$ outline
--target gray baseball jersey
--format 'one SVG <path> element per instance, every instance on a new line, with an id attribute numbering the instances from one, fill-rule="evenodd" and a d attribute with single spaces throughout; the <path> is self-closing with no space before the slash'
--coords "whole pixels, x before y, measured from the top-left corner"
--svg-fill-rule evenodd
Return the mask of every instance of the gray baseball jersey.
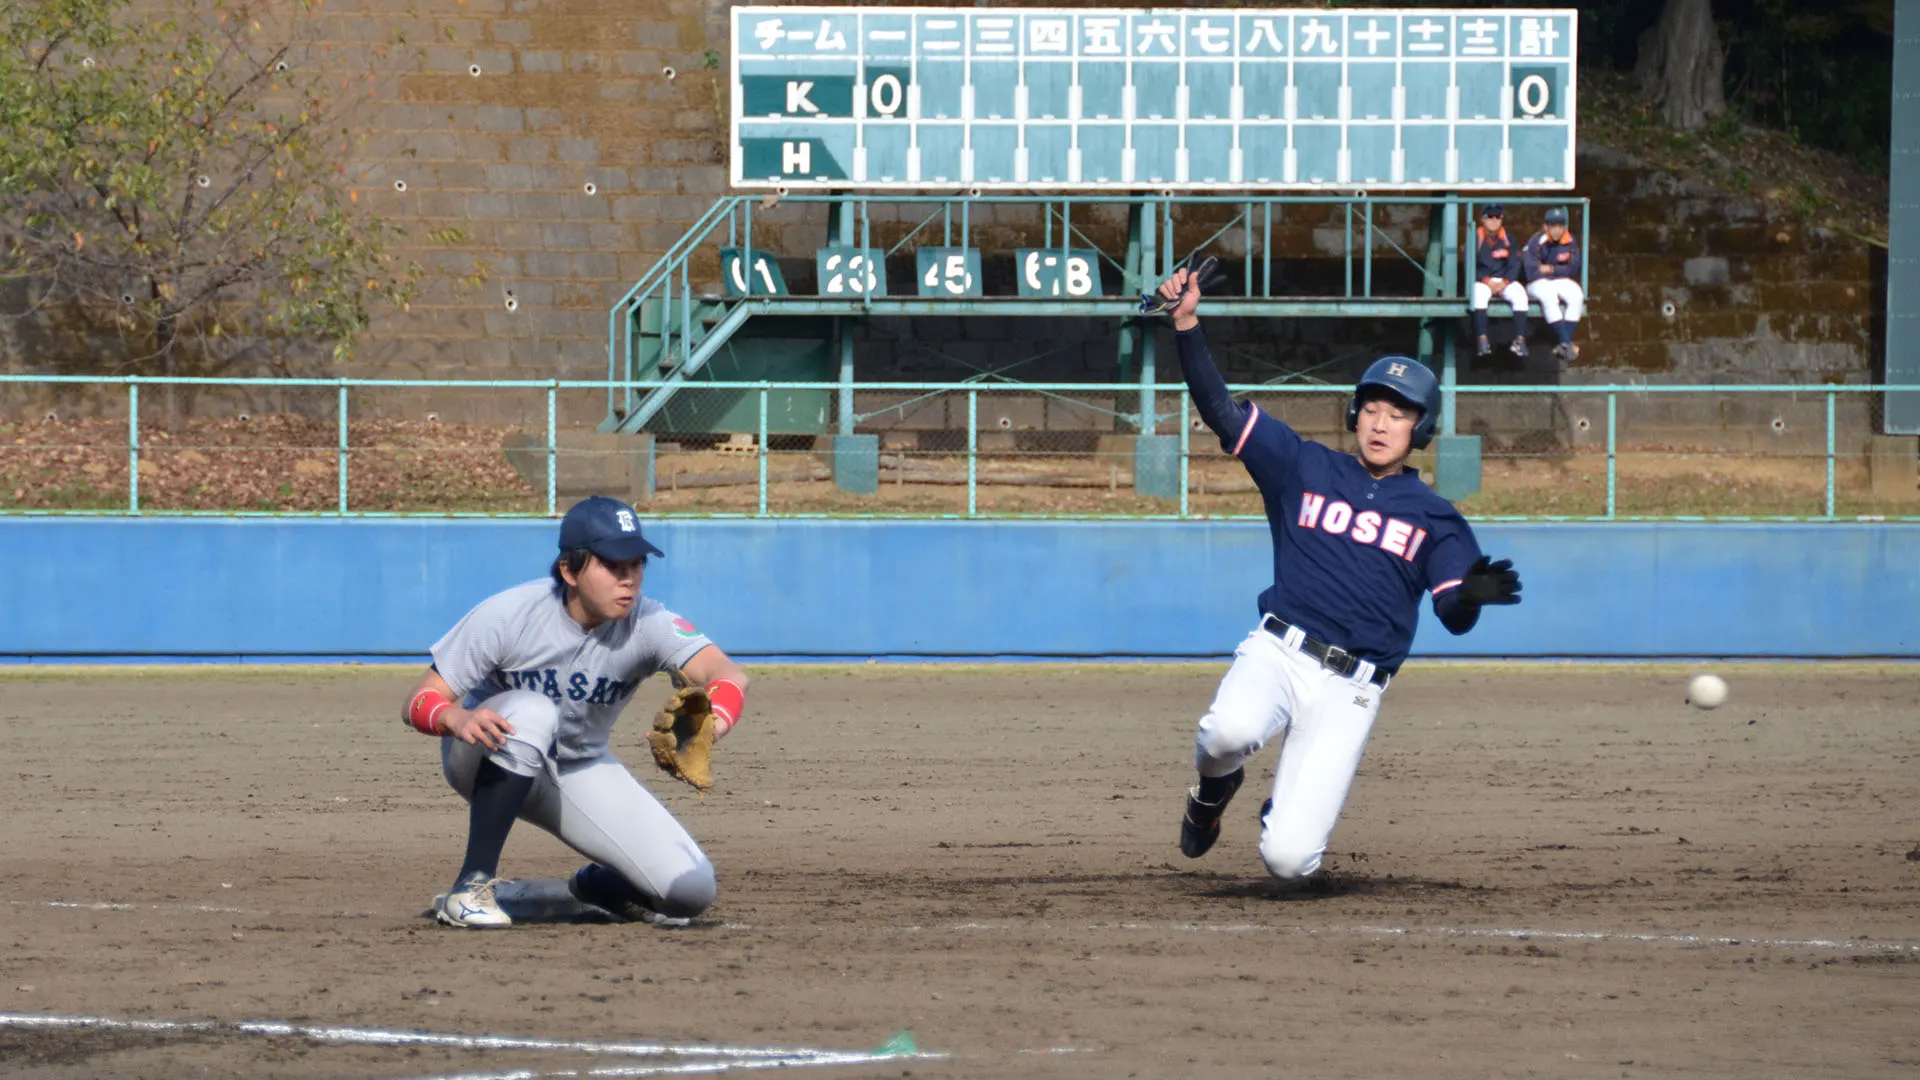
<path id="1" fill-rule="evenodd" d="M 680 667 L 712 642 L 691 624 L 649 597 L 639 596 L 626 616 L 584 631 L 565 609 L 563 598 L 550 579 L 538 579 L 503 591 L 478 604 L 431 649 L 435 669 L 468 709 L 505 691 L 525 690 L 543 694 L 557 706 L 558 723 L 551 752 L 556 762 L 582 761 L 604 755 L 614 722 L 643 679 L 669 666 Z"/>

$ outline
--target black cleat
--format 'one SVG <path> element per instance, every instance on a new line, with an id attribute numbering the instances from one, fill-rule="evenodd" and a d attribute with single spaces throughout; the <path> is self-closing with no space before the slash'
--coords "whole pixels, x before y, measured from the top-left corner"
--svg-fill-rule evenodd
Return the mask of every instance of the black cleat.
<path id="1" fill-rule="evenodd" d="M 1206 802 L 1200 799 L 1197 785 L 1189 791 L 1181 829 L 1180 848 L 1188 858 L 1197 858 L 1205 854 L 1218 839 L 1221 829 L 1221 818 L 1226 807 L 1244 781 L 1244 767 L 1220 779 L 1229 783 L 1226 793 L 1216 802 Z"/>

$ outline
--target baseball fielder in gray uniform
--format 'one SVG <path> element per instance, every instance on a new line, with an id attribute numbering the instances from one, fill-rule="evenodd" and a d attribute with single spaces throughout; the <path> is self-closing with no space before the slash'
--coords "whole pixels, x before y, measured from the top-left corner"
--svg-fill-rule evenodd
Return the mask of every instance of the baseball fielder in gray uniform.
<path id="1" fill-rule="evenodd" d="M 717 896 L 714 868 L 688 832 L 607 748 L 611 729 L 642 681 L 661 670 L 677 669 L 711 696 L 716 737 L 724 736 L 741 716 L 748 678 L 737 664 L 686 620 L 640 592 L 646 561 L 664 554 L 645 539 L 632 508 L 599 495 L 572 506 L 561 524 L 558 555 L 549 577 L 514 586 L 481 602 L 432 647 L 433 662 L 411 693 L 403 716 L 415 730 L 440 737 L 444 778 L 470 805 L 467 853 L 453 887 L 435 908 L 440 923 L 463 928 L 498 928 L 512 924 L 494 893 L 499 857 L 516 816 L 539 826 L 591 860 L 568 880 L 572 896 L 627 921 L 679 924 L 709 907 Z"/>

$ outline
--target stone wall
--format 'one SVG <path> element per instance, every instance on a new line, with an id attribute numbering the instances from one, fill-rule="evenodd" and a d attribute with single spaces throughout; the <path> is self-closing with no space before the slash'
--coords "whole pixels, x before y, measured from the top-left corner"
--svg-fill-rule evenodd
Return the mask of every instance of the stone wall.
<path id="1" fill-rule="evenodd" d="M 457 6 L 405 0 L 325 0 L 316 30 L 337 52 L 365 52 L 403 34 L 421 48 L 416 66 L 390 79 L 367 125 L 373 133 L 349 168 L 367 206 L 422 233 L 450 224 L 467 230 L 469 239 L 458 252 L 418 251 L 457 273 L 484 266 L 488 283 L 472 290 L 443 284 L 408 313 L 387 313 L 374 328 L 352 367 L 357 376 L 456 378 L 605 378 L 608 307 L 726 188 L 721 71 L 701 63 L 725 44 L 724 10 L 717 5 L 659 0 L 459 0 Z M 522 414 L 480 419 L 522 419 L 527 405 L 501 405 Z"/>

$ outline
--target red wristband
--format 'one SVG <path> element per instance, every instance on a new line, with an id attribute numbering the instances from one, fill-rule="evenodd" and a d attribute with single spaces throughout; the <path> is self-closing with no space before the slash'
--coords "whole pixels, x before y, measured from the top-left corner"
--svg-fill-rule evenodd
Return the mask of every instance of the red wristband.
<path id="1" fill-rule="evenodd" d="M 723 736 L 736 724 L 744 709 L 744 691 L 730 679 L 718 679 L 705 686 L 715 717 L 716 737 Z"/>
<path id="2" fill-rule="evenodd" d="M 452 706 L 452 702 L 436 690 L 425 689 L 416 694 L 409 706 L 408 719 L 414 728 L 424 734 L 436 736 L 444 735 L 446 731 L 440 726 L 438 718 L 442 711 Z"/>

